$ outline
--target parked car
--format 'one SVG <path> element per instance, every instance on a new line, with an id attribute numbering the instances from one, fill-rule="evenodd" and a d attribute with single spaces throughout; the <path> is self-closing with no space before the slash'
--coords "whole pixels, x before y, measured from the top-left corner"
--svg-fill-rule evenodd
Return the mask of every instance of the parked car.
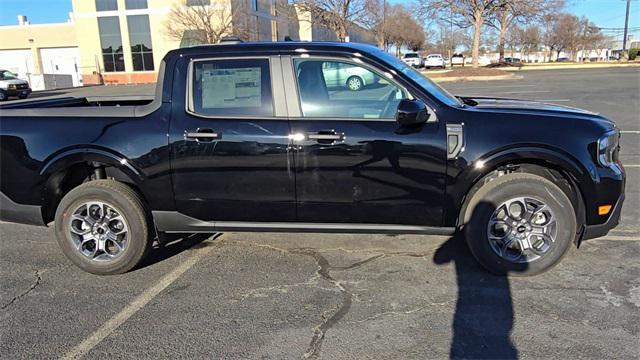
<path id="1" fill-rule="evenodd" d="M 345 87 L 353 91 L 358 91 L 369 85 L 374 84 L 378 79 L 375 74 L 361 67 L 346 63 L 334 62 L 328 62 L 324 64 L 322 73 L 327 86 L 332 87 Z"/>
<path id="2" fill-rule="evenodd" d="M 442 68 L 442 69 L 446 68 L 446 63 L 444 59 L 441 54 L 430 54 L 425 58 L 424 63 L 424 67 L 429 68 L 435 67 Z"/>
<path id="3" fill-rule="evenodd" d="M 505 57 L 504 60 L 505 63 L 521 63 L 521 59 L 519 58 Z"/>
<path id="4" fill-rule="evenodd" d="M 452 66 L 457 65 L 464 65 L 465 61 L 465 58 L 463 54 L 458 54 L 460 53 L 452 55 L 451 60 L 451 64 Z"/>
<path id="5" fill-rule="evenodd" d="M 20 79 L 16 75 L 11 72 L 7 70 L 0 70 L 0 101 L 6 100 L 10 97 L 17 97 L 21 99 L 26 99 L 32 91 L 29 85 L 28 81 Z"/>
<path id="6" fill-rule="evenodd" d="M 474 257 L 493 273 L 537 274 L 557 264 L 570 247 L 586 239 L 602 236 L 618 224 L 624 197 L 625 173 L 619 159 L 619 131 L 614 122 L 602 115 L 574 108 L 523 100 L 483 97 L 456 97 L 392 55 L 371 46 L 352 43 L 283 42 L 234 44 L 185 48 L 170 51 L 161 62 L 155 99 L 117 98 L 94 100 L 84 97 L 34 100 L 0 105 L 0 174 L 0 220 L 29 224 L 55 224 L 55 236 L 64 254 L 82 269 L 99 275 L 127 272 L 143 260 L 155 239 L 163 244 L 171 233 L 243 231 L 321 232 L 464 235 Z M 385 79 L 373 92 L 329 92 L 323 73 L 330 63 L 346 63 Z"/>
<path id="7" fill-rule="evenodd" d="M 403 55 L 402 60 L 407 64 L 416 68 L 422 68 L 424 65 L 424 61 L 421 55 L 417 53 L 410 52 Z"/>
<path id="8" fill-rule="evenodd" d="M 556 61 L 559 62 L 571 62 L 571 60 L 569 58 L 565 57 L 560 57 L 559 59 L 558 57 Z"/>

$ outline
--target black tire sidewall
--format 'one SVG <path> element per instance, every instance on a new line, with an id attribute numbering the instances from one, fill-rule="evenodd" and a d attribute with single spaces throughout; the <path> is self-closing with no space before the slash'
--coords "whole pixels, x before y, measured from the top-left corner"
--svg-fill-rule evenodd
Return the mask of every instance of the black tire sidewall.
<path id="1" fill-rule="evenodd" d="M 494 273 L 502 275 L 510 273 L 516 275 L 534 275 L 550 269 L 560 261 L 570 247 L 575 237 L 576 231 L 576 218 L 571 202 L 560 188 L 547 180 L 535 175 L 531 175 L 527 178 L 500 183 L 478 192 L 471 201 L 467 210 L 468 222 L 464 228 L 466 241 L 474 257 L 486 268 Z M 541 201 L 548 205 L 555 216 L 557 224 L 557 236 L 550 250 L 540 258 L 528 263 L 514 263 L 502 258 L 493 251 L 487 237 L 487 227 L 494 210 L 503 203 L 517 197 L 530 197 Z M 492 185 L 490 181 L 486 186 Z"/>
<path id="2" fill-rule="evenodd" d="M 125 272 L 133 268 L 146 253 L 148 244 L 148 233 L 144 211 L 136 204 L 121 194 L 108 188 L 88 186 L 74 189 L 64 197 L 59 205 L 56 213 L 55 226 L 56 239 L 66 257 L 79 267 L 88 272 L 101 275 L 114 274 Z M 115 208 L 125 219 L 129 230 L 128 244 L 123 254 L 113 261 L 101 262 L 92 261 L 80 254 L 73 244 L 69 229 L 71 213 L 82 204 L 90 201 L 98 201 L 106 203 Z"/>

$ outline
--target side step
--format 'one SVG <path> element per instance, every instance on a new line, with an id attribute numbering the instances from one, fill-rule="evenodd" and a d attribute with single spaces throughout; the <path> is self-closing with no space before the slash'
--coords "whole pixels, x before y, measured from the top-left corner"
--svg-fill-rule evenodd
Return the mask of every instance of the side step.
<path id="1" fill-rule="evenodd" d="M 192 233 L 205 232 L 293 232 L 316 233 L 352 233 L 375 234 L 417 234 L 440 235 L 452 235 L 455 231 L 455 227 L 437 227 L 410 225 L 384 224 L 360 224 L 281 222 L 246 222 L 224 221 L 204 221 L 173 211 L 151 211 L 158 231 L 169 233 L 188 232 Z"/>

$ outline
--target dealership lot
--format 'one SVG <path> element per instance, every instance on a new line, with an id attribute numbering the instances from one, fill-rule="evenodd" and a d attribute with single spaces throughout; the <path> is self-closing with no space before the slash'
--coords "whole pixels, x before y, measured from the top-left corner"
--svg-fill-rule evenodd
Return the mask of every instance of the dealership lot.
<path id="1" fill-rule="evenodd" d="M 640 143 L 640 71 L 636 68 L 522 72 L 522 80 L 445 83 L 454 94 L 512 97 L 547 101 L 601 112 L 615 120 L 623 132 L 621 157 L 628 170 L 627 196 L 621 225 L 606 237 L 587 242 L 550 272 L 533 278 L 498 278 L 485 273 L 474 261 L 459 237 L 286 234 L 208 234 L 192 236 L 154 251 L 143 268 L 121 276 L 97 277 L 80 271 L 64 258 L 53 239 L 52 229 L 0 223 L 0 275 L 2 279 L 0 323 L 0 357 L 103 357 L 130 358 L 165 357 L 264 358 L 441 358 L 445 357 L 538 358 L 638 358 L 640 347 Z M 119 96 L 154 93 L 152 87 L 115 86 L 56 91 L 55 95 Z"/>

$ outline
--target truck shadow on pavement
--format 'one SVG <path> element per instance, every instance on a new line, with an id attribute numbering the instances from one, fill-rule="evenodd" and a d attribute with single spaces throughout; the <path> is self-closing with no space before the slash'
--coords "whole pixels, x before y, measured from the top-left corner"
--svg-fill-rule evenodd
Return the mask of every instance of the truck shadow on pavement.
<path id="1" fill-rule="evenodd" d="M 511 340 L 511 334 L 514 322 L 514 312 L 509 277 L 493 275 L 481 267 L 473 257 L 466 243 L 462 232 L 458 232 L 435 251 L 433 262 L 438 265 L 453 263 L 455 267 L 458 293 L 452 327 L 452 338 L 450 350 L 450 359 L 466 358 L 471 359 L 518 359 L 518 350 Z M 477 205 L 476 209 L 491 208 L 491 214 L 496 207 L 488 203 L 484 202 Z M 518 271 L 523 271 L 528 268 L 525 262 Z M 475 211 L 472 216 L 478 216 L 479 211 Z M 479 237 L 476 241 L 488 241 Z"/>
<path id="2" fill-rule="evenodd" d="M 210 239 L 214 240 L 223 234 L 221 233 L 183 233 L 179 234 L 168 234 L 168 238 L 161 243 L 156 241 L 143 261 L 143 262 L 136 267 L 137 270 L 147 267 L 175 256 L 189 249 L 197 246 L 206 240 Z"/>

